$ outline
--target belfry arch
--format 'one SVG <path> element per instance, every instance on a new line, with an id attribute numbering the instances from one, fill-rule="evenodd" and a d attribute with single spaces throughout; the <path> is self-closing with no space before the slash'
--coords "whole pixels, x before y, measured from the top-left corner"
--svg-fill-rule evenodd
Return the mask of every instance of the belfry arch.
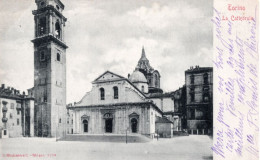
<path id="1" fill-rule="evenodd" d="M 55 24 L 55 34 L 56 38 L 62 39 L 61 38 L 61 34 L 62 30 L 61 32 L 61 26 L 59 21 L 58 20 Z"/>

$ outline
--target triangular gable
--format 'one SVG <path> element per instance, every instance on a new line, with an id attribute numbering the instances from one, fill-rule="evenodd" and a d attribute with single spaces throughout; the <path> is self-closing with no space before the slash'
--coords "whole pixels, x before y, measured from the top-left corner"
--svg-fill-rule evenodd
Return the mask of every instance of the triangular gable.
<path id="1" fill-rule="evenodd" d="M 107 71 L 101 75 L 92 82 L 101 81 L 113 80 L 118 79 L 125 79 L 125 78 L 119 75 L 109 71 Z"/>
<path id="2" fill-rule="evenodd" d="M 96 83 L 101 82 L 110 81 L 122 79 L 125 80 L 139 92 L 145 97 L 146 97 L 144 93 L 140 91 L 137 87 L 126 78 L 124 77 L 109 71 L 107 71 L 102 74 L 91 83 L 93 83 L 98 82 Z"/>

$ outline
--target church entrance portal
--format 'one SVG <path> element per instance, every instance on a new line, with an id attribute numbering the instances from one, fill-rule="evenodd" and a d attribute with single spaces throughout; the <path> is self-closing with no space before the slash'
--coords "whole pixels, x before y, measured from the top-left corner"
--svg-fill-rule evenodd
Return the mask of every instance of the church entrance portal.
<path id="1" fill-rule="evenodd" d="M 131 121 L 131 125 L 132 133 L 137 133 L 137 120 L 134 118 L 132 118 Z"/>
<path id="2" fill-rule="evenodd" d="M 87 120 L 83 120 L 83 124 L 84 132 L 88 132 L 88 121 Z"/>
<path id="3" fill-rule="evenodd" d="M 108 133 L 112 133 L 113 119 L 106 119 L 105 122 L 105 131 Z"/>

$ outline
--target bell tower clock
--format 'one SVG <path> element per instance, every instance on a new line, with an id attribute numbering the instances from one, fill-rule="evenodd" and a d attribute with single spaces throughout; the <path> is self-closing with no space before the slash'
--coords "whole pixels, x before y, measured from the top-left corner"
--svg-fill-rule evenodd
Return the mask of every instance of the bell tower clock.
<path id="1" fill-rule="evenodd" d="M 34 114 L 35 120 L 34 125 L 35 131 L 35 135 L 39 137 L 50 137 L 61 136 L 65 134 L 66 116 L 66 49 L 68 48 L 65 42 L 65 38 L 64 33 L 65 23 L 67 19 L 62 14 L 64 7 L 63 3 L 59 0 L 35 0 L 36 6 L 37 4 L 37 9 L 32 12 L 34 16 L 35 24 L 35 37 L 32 41 L 34 45 L 34 87 L 35 105 Z"/>

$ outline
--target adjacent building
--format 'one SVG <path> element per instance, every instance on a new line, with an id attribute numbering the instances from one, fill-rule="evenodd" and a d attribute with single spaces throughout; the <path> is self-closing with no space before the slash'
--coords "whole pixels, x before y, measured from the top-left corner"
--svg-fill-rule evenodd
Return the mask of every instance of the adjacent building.
<path id="1" fill-rule="evenodd" d="M 170 93 L 171 96 L 170 96 L 174 104 L 173 105 L 174 110 L 169 110 L 164 112 L 164 116 L 165 116 L 170 120 L 174 122 L 173 127 L 173 131 L 181 131 L 185 130 L 187 125 L 186 112 L 186 89 L 185 84 L 184 86 L 175 91 Z"/>
<path id="2" fill-rule="evenodd" d="M 211 67 L 203 67 L 195 66 L 197 67 L 192 67 L 189 69 L 185 71 L 185 76 L 186 96 L 186 100 L 187 120 L 187 129 L 189 134 L 212 134 L 213 116 L 213 68 Z"/>
<path id="3" fill-rule="evenodd" d="M 67 107 L 67 119 L 66 130 L 66 134 L 73 134 L 73 111 L 69 109 L 69 108 L 73 106 L 72 104 L 68 104 Z"/>
<path id="4" fill-rule="evenodd" d="M 21 93 L 20 92 L 20 91 L 10 87 L 6 87 L 3 83 L 0 89 L 0 119 L 1 117 L 0 125 L 0 129 L 1 137 L 8 137 L 12 138 L 13 137 L 30 136 L 34 136 L 34 99 L 33 97 L 29 95 L 25 95 L 25 92 Z M 1 131 L 5 130 L 5 132 Z"/>

